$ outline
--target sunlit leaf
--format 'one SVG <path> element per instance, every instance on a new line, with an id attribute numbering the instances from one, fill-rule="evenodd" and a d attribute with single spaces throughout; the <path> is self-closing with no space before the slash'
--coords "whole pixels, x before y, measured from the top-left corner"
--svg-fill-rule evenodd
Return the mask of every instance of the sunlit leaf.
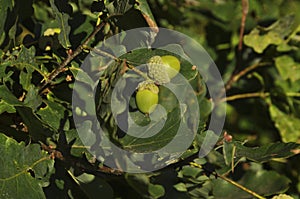
<path id="1" fill-rule="evenodd" d="M 11 113 L 15 113 L 16 111 L 14 107 L 14 106 L 11 105 L 0 99 L 0 114 L 1 114 L 5 112 Z"/>
<path id="2" fill-rule="evenodd" d="M 285 80 L 289 79 L 293 82 L 300 79 L 300 63 L 296 63 L 291 56 L 284 55 L 276 58 L 275 59 L 275 65 L 283 79 Z"/>
<path id="3" fill-rule="evenodd" d="M 245 44 L 251 47 L 258 53 L 262 53 L 268 46 L 272 44 L 277 45 L 281 44 L 283 41 L 283 39 L 275 32 L 270 31 L 265 34 L 262 35 L 259 30 L 260 29 L 253 29 L 250 33 L 250 34 L 244 36 L 244 40 Z"/>
<path id="4" fill-rule="evenodd" d="M 245 44 L 251 47 L 258 53 L 262 53 L 268 46 L 272 44 L 275 45 L 281 45 L 281 49 L 282 48 L 284 43 L 285 43 L 285 37 L 290 34 L 293 30 L 294 17 L 293 15 L 289 15 L 287 16 L 282 18 L 272 24 L 266 28 L 260 27 L 253 29 L 249 34 L 244 36 L 244 40 Z"/>
<path id="5" fill-rule="evenodd" d="M 9 199 L 16 198 L 22 198 L 26 197 L 33 198 L 46 198 L 41 185 L 42 181 L 43 180 L 39 180 L 44 177 L 49 170 L 53 167 L 53 160 L 43 151 L 41 151 L 39 144 L 33 144 L 26 146 L 23 142 L 17 143 L 13 138 L 9 138 L 2 134 L 0 134 L 0 151 L 1 155 L 0 162 L 1 168 L 0 172 L 0 176 L 1 198 L 5 198 Z"/>
<path id="6" fill-rule="evenodd" d="M 60 12 L 54 2 L 54 0 L 50 0 L 51 7 L 55 16 L 56 19 L 58 23 L 58 28 L 60 28 L 60 32 L 58 38 L 61 45 L 65 48 L 69 48 L 71 45 L 69 40 L 69 36 L 71 29 L 71 28 L 68 23 L 69 18 L 70 18 L 68 14 L 66 13 Z"/>

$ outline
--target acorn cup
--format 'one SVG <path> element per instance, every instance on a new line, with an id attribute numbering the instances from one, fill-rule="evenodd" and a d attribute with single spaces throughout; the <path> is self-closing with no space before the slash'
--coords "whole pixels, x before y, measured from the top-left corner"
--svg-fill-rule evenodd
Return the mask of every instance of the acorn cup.
<path id="1" fill-rule="evenodd" d="M 167 55 L 163 56 L 154 56 L 149 59 L 147 64 L 148 72 L 148 76 L 155 81 L 155 83 L 159 84 L 159 85 L 167 83 L 169 83 L 171 79 L 177 75 L 180 70 L 180 62 L 177 57 L 170 55 Z"/>
<path id="2" fill-rule="evenodd" d="M 147 64 L 148 72 L 148 76 L 155 81 L 155 83 L 159 84 L 159 85 L 170 82 L 170 79 L 164 66 L 163 67 L 163 62 L 161 57 L 159 56 L 154 56 L 149 59 Z"/>

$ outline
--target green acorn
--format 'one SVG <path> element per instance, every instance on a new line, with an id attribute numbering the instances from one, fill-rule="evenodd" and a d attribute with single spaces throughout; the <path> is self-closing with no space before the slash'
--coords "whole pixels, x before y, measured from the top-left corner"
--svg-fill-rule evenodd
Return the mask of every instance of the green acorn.
<path id="1" fill-rule="evenodd" d="M 143 81 L 145 82 L 141 82 L 138 86 L 136 96 L 136 103 L 139 110 L 143 113 L 147 114 L 147 115 L 154 111 L 156 107 L 158 102 L 158 98 L 159 88 L 151 81 Z"/>
<path id="2" fill-rule="evenodd" d="M 167 72 L 162 59 L 160 56 L 154 56 L 150 58 L 147 63 L 148 72 L 148 76 L 152 79 L 158 84 L 160 85 L 166 83 L 170 82 L 170 79 Z"/>

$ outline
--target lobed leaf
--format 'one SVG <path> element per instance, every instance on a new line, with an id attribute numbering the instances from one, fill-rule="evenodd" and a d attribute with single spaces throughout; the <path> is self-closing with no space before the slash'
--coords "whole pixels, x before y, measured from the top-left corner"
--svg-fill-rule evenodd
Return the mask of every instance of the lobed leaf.
<path id="1" fill-rule="evenodd" d="M 45 198 L 45 196 L 41 185 L 42 181 L 41 179 L 53 168 L 54 161 L 49 158 L 51 157 L 41 150 L 39 144 L 32 144 L 25 146 L 24 142 L 18 143 L 13 139 L 6 136 L 0 133 L 0 154 L 1 152 L 0 163 L 1 167 L 0 174 L 0 197 L 8 199 L 20 199 L 25 197 L 30 198 Z"/>
<path id="2" fill-rule="evenodd" d="M 54 0 L 50 0 L 51 7 L 53 12 L 55 16 L 55 18 L 58 23 L 58 27 L 60 28 L 60 32 L 58 38 L 60 43 L 64 48 L 68 49 L 71 45 L 69 39 L 69 33 L 70 35 L 71 28 L 68 23 L 69 18 L 70 18 L 68 14 L 66 13 L 60 12 L 54 2 Z"/>

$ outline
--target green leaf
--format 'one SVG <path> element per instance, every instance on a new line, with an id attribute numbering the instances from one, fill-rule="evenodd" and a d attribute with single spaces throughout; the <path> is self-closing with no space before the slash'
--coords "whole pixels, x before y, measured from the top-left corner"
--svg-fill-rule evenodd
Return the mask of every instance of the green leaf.
<path id="1" fill-rule="evenodd" d="M 250 34 L 244 36 L 244 40 L 245 44 L 251 47 L 258 53 L 262 53 L 268 46 L 272 44 L 277 45 L 283 43 L 283 39 L 275 32 L 270 31 L 265 34 L 261 35 L 263 34 L 258 30 L 260 29 L 254 28 L 250 33 Z"/>
<path id="2" fill-rule="evenodd" d="M 11 113 L 15 113 L 16 111 L 14 107 L 14 106 L 11 105 L 7 103 L 1 99 L 0 100 L 0 114 L 5 113 L 3 112 Z"/>
<path id="3" fill-rule="evenodd" d="M 28 89 L 28 92 L 25 97 L 24 104 L 24 105 L 29 107 L 33 109 L 34 110 L 35 110 L 40 106 L 42 102 L 42 98 L 40 97 L 38 91 L 39 93 L 39 89 L 33 85 L 31 83 Z"/>
<path id="4" fill-rule="evenodd" d="M 269 161 L 275 158 L 288 158 L 294 155 L 297 155 L 292 151 L 300 148 L 300 145 L 295 143 L 283 143 L 279 142 L 275 143 L 271 143 L 264 145 L 260 147 L 247 147 L 243 145 L 239 142 L 234 142 L 234 144 L 236 148 L 236 152 L 235 154 L 237 158 L 245 157 L 250 160 L 262 163 L 265 162 Z"/>
<path id="5" fill-rule="evenodd" d="M 280 175 L 274 171 L 264 171 L 266 170 L 252 171 L 251 170 L 246 172 L 244 176 L 238 181 L 238 183 L 260 195 L 268 196 L 274 194 L 283 192 L 287 190 L 289 185 L 290 181 L 287 177 Z M 253 196 L 237 187 L 222 179 L 213 180 L 213 194 L 216 199 L 230 199 L 235 198 L 244 199 L 253 198 Z"/>
<path id="6" fill-rule="evenodd" d="M 218 139 L 219 141 L 219 136 L 214 133 L 213 131 L 209 130 L 202 132 L 196 135 L 196 140 L 199 147 L 201 147 L 202 152 L 205 154 L 206 154 L 213 148 L 212 144 L 214 145 L 217 141 Z"/>
<path id="7" fill-rule="evenodd" d="M 66 111 L 65 107 L 56 102 L 53 102 L 48 100 L 43 102 L 47 105 L 45 107 L 41 108 L 37 111 L 37 113 L 45 123 L 46 123 L 54 129 L 57 130 L 61 127 L 61 123 L 64 121 L 65 115 L 65 111 Z"/>
<path id="8" fill-rule="evenodd" d="M 20 45 L 22 46 L 16 48 L 11 54 L 7 52 L 7 56 L 6 58 L 1 64 L 0 77 L 5 81 L 10 81 L 10 83 L 17 80 L 12 80 L 12 75 L 17 73 L 15 73 L 11 70 L 6 74 L 5 70 L 9 68 L 9 67 L 18 69 L 20 71 L 19 78 L 19 82 L 22 86 L 24 90 L 28 91 L 29 90 L 31 86 L 32 76 L 33 72 L 37 72 L 42 76 L 45 78 L 47 74 L 46 72 L 40 69 L 35 56 L 36 54 L 36 50 L 34 46 L 27 48 L 23 45 Z"/>
<path id="9" fill-rule="evenodd" d="M 88 152 L 86 147 L 82 142 L 80 138 L 76 129 L 72 129 L 65 132 L 67 143 L 71 145 L 71 149 L 70 151 L 71 155 L 72 155 L 76 157 L 82 157 L 83 155 L 83 154 L 90 160 L 92 160 L 94 158 L 91 153 Z"/>
<path id="10" fill-rule="evenodd" d="M 24 142 L 18 143 L 13 139 L 6 136 L 0 133 L 0 151 L 1 155 L 0 162 L 1 168 L 0 172 L 0 176 L 1 198 L 11 199 L 32 198 L 45 198 L 45 196 L 41 185 L 42 181 L 41 179 L 50 171 L 48 170 L 53 168 L 53 164 L 54 162 L 47 153 L 41 150 L 39 144 L 33 144 L 25 146 Z"/>
<path id="11" fill-rule="evenodd" d="M 9 29 L 8 34 L 10 39 L 13 40 L 14 44 L 15 42 L 15 40 L 17 28 L 17 20 L 16 20 L 12 27 Z"/>
<path id="12" fill-rule="evenodd" d="M 182 183 L 177 183 L 179 184 L 174 185 L 174 188 L 178 191 L 183 192 L 187 192 L 187 189 L 186 184 Z"/>
<path id="13" fill-rule="evenodd" d="M 47 10 L 49 8 L 46 4 L 46 2 L 37 1 L 39 2 L 34 2 L 32 6 L 34 10 L 34 15 L 36 19 L 40 21 L 47 22 L 49 20 L 49 16 Z"/>
<path id="14" fill-rule="evenodd" d="M 291 114 L 287 114 L 283 112 L 275 106 L 274 105 L 270 105 L 269 109 L 271 117 L 274 122 L 276 127 L 279 131 L 283 141 L 286 142 L 298 142 L 300 138 L 300 119 L 295 116 Z"/>
<path id="15" fill-rule="evenodd" d="M 10 91 L 5 85 L 0 85 L 0 98 L 8 104 L 14 106 L 21 106 L 24 104 L 18 100 Z"/>
<path id="16" fill-rule="evenodd" d="M 50 0 L 51 7 L 55 16 L 55 18 L 58 23 L 58 28 L 60 28 L 60 32 L 58 38 L 60 43 L 64 48 L 68 49 L 71 45 L 69 39 L 69 33 L 70 35 L 71 28 L 68 23 L 69 18 L 70 18 L 68 14 L 66 13 L 60 12 L 54 2 L 54 0 Z"/>
<path id="17" fill-rule="evenodd" d="M 236 149 L 235 145 L 231 142 L 228 142 L 224 141 L 223 148 L 223 152 L 226 165 L 231 165 L 231 164 L 234 160 L 234 153 Z"/>
<path id="18" fill-rule="evenodd" d="M 45 142 L 47 137 L 51 137 L 53 133 L 52 129 L 43 122 L 36 114 L 32 109 L 24 106 L 25 107 L 18 107 L 16 108 L 19 115 L 21 116 L 23 121 L 28 128 L 29 133 L 33 140 L 37 141 L 41 141 Z"/>
<path id="19" fill-rule="evenodd" d="M 290 14 L 288 15 L 283 17 L 278 20 L 272 24 L 268 27 L 264 28 L 265 27 L 261 27 L 262 30 L 269 31 L 273 31 L 277 33 L 281 38 L 283 38 L 289 35 L 294 29 L 295 16 L 294 14 Z"/>
<path id="20" fill-rule="evenodd" d="M 85 37 L 80 40 L 82 40 L 87 38 L 89 34 L 93 32 L 94 28 L 93 24 L 91 23 L 94 19 L 91 17 L 87 15 L 84 15 L 85 19 L 86 18 L 84 22 L 80 24 L 80 26 L 79 27 L 75 29 L 73 34 L 77 36 L 81 35 L 85 35 Z M 82 34 L 85 33 L 87 34 Z"/>
<path id="21" fill-rule="evenodd" d="M 101 198 L 106 198 L 108 199 L 113 198 L 113 190 L 109 184 L 99 177 L 90 174 L 84 173 L 79 176 L 76 177 L 79 183 L 79 185 L 81 189 L 87 195 L 89 199 L 98 199 L 101 194 Z"/>
<path id="22" fill-rule="evenodd" d="M 237 17 L 238 13 L 237 8 L 239 7 L 233 2 L 229 1 L 228 3 L 220 4 L 211 5 L 214 6 L 214 9 L 212 9 L 213 14 L 220 19 L 224 21 L 229 21 Z"/>
<path id="23" fill-rule="evenodd" d="M 288 195 L 284 194 L 280 194 L 271 198 L 274 199 L 294 199 L 294 198 Z"/>
<path id="24" fill-rule="evenodd" d="M 300 79 L 300 63 L 298 63 L 294 62 L 293 58 L 287 55 L 282 55 L 284 56 L 276 57 L 275 60 L 275 65 L 281 76 L 284 80 L 290 79 L 293 83 L 294 82 Z"/>
<path id="25" fill-rule="evenodd" d="M 293 26 L 295 18 L 292 14 L 282 18 L 272 24 L 268 27 L 265 28 L 261 27 L 256 28 L 252 30 L 249 34 L 244 36 L 244 40 L 245 44 L 253 48 L 257 53 L 262 53 L 270 44 L 279 45 L 285 43 L 285 37 L 289 35 L 293 30 Z"/>
<path id="26" fill-rule="evenodd" d="M 189 177 L 196 178 L 203 170 L 199 168 L 188 166 L 184 166 L 180 172 L 181 172 L 184 177 Z"/>
<path id="27" fill-rule="evenodd" d="M 33 67 L 34 68 L 36 68 L 35 58 L 36 50 L 34 46 L 32 46 L 29 48 L 27 48 L 23 45 L 21 45 L 17 55 L 18 57 L 17 56 L 16 65 L 17 63 L 19 67 L 17 67 L 21 70 L 25 67 L 29 68 L 31 72 Z"/>
<path id="28" fill-rule="evenodd" d="M 2 40 L 1 38 L 4 37 L 5 37 L 5 33 L 4 28 L 6 20 L 8 9 L 10 9 L 10 11 L 11 11 L 14 5 L 14 0 L 0 0 L 0 20 L 1 18 L 0 22 L 0 44 L 2 44 Z"/>
<path id="29" fill-rule="evenodd" d="M 126 13 L 127 11 L 133 7 L 133 2 L 130 0 L 116 0 L 114 1 L 109 3 L 105 5 L 111 15 L 118 15 Z"/>
<path id="30" fill-rule="evenodd" d="M 144 197 L 142 198 L 159 198 L 165 194 L 165 191 L 163 186 L 151 183 L 149 178 L 150 177 L 145 174 L 127 174 L 126 173 L 125 178 L 130 186 L 142 196 Z"/>
<path id="31" fill-rule="evenodd" d="M 134 136 L 130 136 L 130 134 L 134 134 L 135 129 L 130 129 L 127 131 L 127 135 L 121 139 L 120 140 L 122 144 L 123 147 L 128 150 L 139 151 L 144 151 L 142 152 L 157 150 L 163 147 L 167 144 L 172 140 L 173 140 L 177 133 L 179 126 L 181 118 L 177 116 L 180 116 L 180 110 L 178 109 L 173 109 L 175 110 L 168 114 L 166 122 L 164 124 L 158 121 L 162 121 L 166 120 L 162 114 L 160 119 L 158 115 L 153 122 L 153 124 L 149 124 L 149 125 L 148 129 L 143 132 L 145 135 L 151 133 L 155 132 L 156 134 L 148 138 L 139 138 Z M 161 124 L 163 124 L 163 128 L 158 132 L 157 133 L 157 129 L 159 129 Z M 184 137 L 182 141 L 184 144 Z M 129 132 L 129 131 L 133 131 L 134 132 Z M 176 150 L 174 147 L 174 151 Z"/>
<path id="32" fill-rule="evenodd" d="M 150 195 L 154 198 L 160 198 L 165 195 L 165 190 L 163 186 L 155 184 L 156 185 L 152 184 L 149 184 L 148 190 Z"/>
<path id="33" fill-rule="evenodd" d="M 35 70 L 39 71 L 38 68 L 38 67 L 35 61 L 35 49 L 36 48 L 32 47 L 28 49 L 26 47 L 22 46 L 21 45 L 21 49 L 15 64 L 18 65 L 21 71 L 20 74 L 20 83 L 22 86 L 24 90 L 28 91 L 30 88 L 31 84 L 32 74 L 34 71 Z"/>

